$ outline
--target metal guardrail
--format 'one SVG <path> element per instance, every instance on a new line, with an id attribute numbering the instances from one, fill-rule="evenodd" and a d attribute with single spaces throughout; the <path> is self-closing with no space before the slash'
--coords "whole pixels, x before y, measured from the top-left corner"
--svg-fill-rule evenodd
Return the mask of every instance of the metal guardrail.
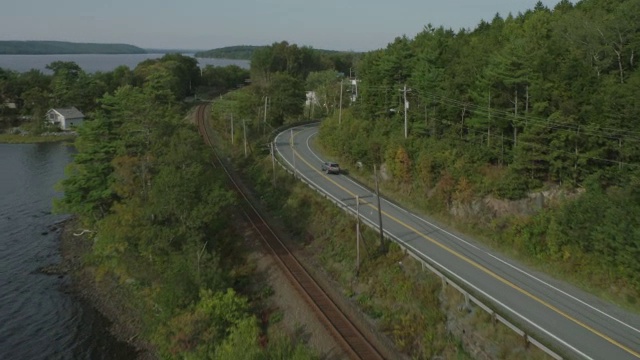
<path id="1" fill-rule="evenodd" d="M 402 241 L 384 230 L 384 237 L 388 240 L 394 241 L 405 252 L 422 264 L 423 268 L 426 268 L 442 279 L 443 287 L 450 285 L 464 296 L 466 304 L 472 302 L 490 315 L 494 322 L 499 322 L 503 324 L 523 338 L 525 345 L 531 344 L 535 346 L 552 358 L 558 360 L 564 359 L 561 356 L 524 331 L 488 306 L 457 283 L 451 277 L 446 275 L 444 271 L 438 270 L 434 264 L 430 264 L 422 255 L 405 246 Z M 300 181 L 304 183 L 310 188 L 318 193 L 355 218 L 358 216 L 355 210 L 334 196 L 325 191 L 316 184 L 301 176 L 297 176 L 287 165 L 280 161 L 280 157 L 275 155 L 275 160 L 285 171 L 294 176 Z M 275 137 L 286 130 L 299 126 L 310 124 L 316 121 L 311 122 L 286 125 L 273 131 L 273 141 L 275 151 Z M 360 217 L 361 221 L 374 230 L 378 231 L 378 225 L 366 218 Z"/>

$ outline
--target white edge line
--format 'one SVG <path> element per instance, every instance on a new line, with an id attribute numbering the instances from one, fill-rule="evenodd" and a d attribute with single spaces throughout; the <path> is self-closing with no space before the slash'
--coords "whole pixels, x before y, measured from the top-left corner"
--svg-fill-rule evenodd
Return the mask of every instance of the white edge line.
<path id="1" fill-rule="evenodd" d="M 498 300 L 484 291 L 478 288 L 454 272 L 445 267 L 430 257 L 424 254 L 411 245 L 403 241 L 394 235 L 385 230 L 384 232 L 389 236 L 421 256 L 436 265 L 441 269 L 445 270 L 460 281 L 492 301 L 503 308 L 517 316 L 548 336 L 587 359 L 593 359 L 573 346 L 566 342 L 534 322 Z M 328 192 L 300 172 L 297 173 L 315 187 L 338 203 L 342 204 L 346 208 L 352 211 L 351 207 Z M 292 163 L 285 157 L 276 146 L 276 149 L 281 158 L 292 168 Z M 365 222 L 370 226 L 371 226 L 372 221 L 364 217 Z M 311 152 L 317 157 L 313 151 Z M 279 137 L 280 133 L 276 138 L 277 139 Z"/>
<path id="2" fill-rule="evenodd" d="M 640 333 L 640 329 L 637 328 L 603 311 L 581 299 L 549 283 L 500 258 L 489 252 L 465 240 L 454 234 L 405 209 L 398 206 L 382 197 L 381 197 L 386 203 L 400 211 L 404 212 L 417 219 L 436 229 L 473 248 L 478 250 L 513 269 L 531 278 L 563 295 L 608 318 L 636 332 Z M 317 130 L 307 138 L 307 147 L 314 156 L 320 160 L 322 159 L 310 148 L 309 139 L 317 134 Z M 345 176 L 344 178 L 356 186 L 367 191 L 369 190 L 356 182 Z"/>

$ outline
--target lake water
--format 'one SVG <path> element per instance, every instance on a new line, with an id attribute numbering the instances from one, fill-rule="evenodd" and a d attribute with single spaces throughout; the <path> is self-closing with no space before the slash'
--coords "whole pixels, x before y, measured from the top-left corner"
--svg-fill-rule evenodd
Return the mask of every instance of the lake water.
<path id="1" fill-rule="evenodd" d="M 49 73 L 51 72 L 45 69 L 47 65 L 55 61 L 71 61 L 76 63 L 86 72 L 93 73 L 99 71 L 104 72 L 113 71 L 117 66 L 125 65 L 132 69 L 144 60 L 160 58 L 166 54 L 117 54 L 113 55 L 97 54 L 70 54 L 68 55 L 0 55 L 0 68 L 23 72 L 36 69 Z M 236 65 L 249 70 L 250 62 L 247 60 L 215 59 L 203 58 L 198 58 L 199 65 L 203 67 L 207 65 L 218 66 Z M 192 54 L 183 54 L 185 55 L 192 56 Z"/>
<path id="2" fill-rule="evenodd" d="M 37 269 L 60 262 L 61 257 L 59 251 L 59 232 L 52 229 L 52 225 L 64 220 L 68 216 L 51 214 L 52 200 L 61 195 L 54 190 L 54 185 L 63 178 L 65 166 L 71 161 L 73 150 L 61 143 L 46 143 L 42 144 L 0 144 L 0 359 L 134 359 L 136 354 L 132 348 L 114 339 L 107 331 L 108 323 L 104 318 L 87 304 L 64 291 L 69 281 L 67 276 L 44 275 Z"/>

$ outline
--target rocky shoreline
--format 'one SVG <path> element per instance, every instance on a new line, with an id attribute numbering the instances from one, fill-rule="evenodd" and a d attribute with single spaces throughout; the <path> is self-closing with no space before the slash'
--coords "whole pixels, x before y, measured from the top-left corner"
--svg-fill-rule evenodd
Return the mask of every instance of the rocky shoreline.
<path id="1" fill-rule="evenodd" d="M 70 276 L 69 288 L 63 290 L 86 302 L 104 316 L 110 324 L 105 331 L 113 335 L 118 341 L 128 344 L 136 354 L 135 358 L 141 360 L 157 359 L 156 350 L 139 335 L 142 327 L 138 312 L 128 303 L 128 297 L 122 285 L 108 275 L 97 276 L 95 267 L 85 259 L 91 250 L 91 233 L 87 232 L 79 236 L 73 235 L 83 232 L 77 219 L 72 218 L 56 225 L 48 230 L 59 232 L 61 259 L 60 263 L 45 267 L 39 270 L 49 275 Z M 302 330 L 307 343 L 326 359 L 337 359 L 345 357 L 342 350 L 315 317 L 304 300 L 290 284 L 271 257 L 266 255 L 252 232 L 244 233 L 247 242 L 249 261 L 254 263 L 260 273 L 265 274 L 266 280 L 273 292 L 264 306 L 282 314 L 283 318 L 277 326 L 286 333 L 299 334 Z"/>
<path id="2" fill-rule="evenodd" d="M 140 333 L 140 320 L 132 307 L 128 306 L 127 298 L 118 282 L 108 276 L 102 276 L 98 282 L 94 267 L 85 260 L 91 249 L 91 241 L 89 232 L 76 236 L 80 227 L 77 219 L 72 218 L 56 225 L 60 233 L 59 239 L 60 243 L 61 262 L 41 269 L 41 272 L 51 275 L 69 276 L 71 281 L 67 283 L 69 288 L 64 290 L 79 298 L 79 300 L 87 302 L 107 319 L 110 323 L 109 327 L 104 330 L 111 334 L 120 342 L 126 343 L 131 347 L 136 359 L 145 360 L 156 359 L 155 353 L 151 345 L 141 340 Z"/>

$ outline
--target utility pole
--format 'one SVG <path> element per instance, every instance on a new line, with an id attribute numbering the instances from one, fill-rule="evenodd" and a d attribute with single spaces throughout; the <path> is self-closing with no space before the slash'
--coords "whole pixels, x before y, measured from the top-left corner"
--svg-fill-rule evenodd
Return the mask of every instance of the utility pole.
<path id="1" fill-rule="evenodd" d="M 275 188 L 276 182 L 275 161 L 275 152 L 274 143 L 272 142 L 270 142 L 271 154 L 272 163 L 273 177 L 273 185 Z"/>
<path id="2" fill-rule="evenodd" d="M 342 111 L 342 107 L 343 89 L 343 79 L 341 79 L 340 84 L 340 92 L 339 109 L 339 124 L 341 124 Z"/>
<path id="3" fill-rule="evenodd" d="M 234 143 L 234 125 L 233 114 L 231 114 L 231 121 L 230 119 L 231 125 L 231 140 L 232 146 Z"/>
<path id="4" fill-rule="evenodd" d="M 409 105 L 408 107 L 407 96 L 407 87 L 405 83 L 403 90 L 404 108 L 404 136 L 406 140 L 408 136 L 408 127 L 407 112 Z"/>
<path id="5" fill-rule="evenodd" d="M 374 165 L 374 169 L 375 181 L 377 199 L 378 213 L 379 222 L 380 244 L 380 248 L 382 253 L 386 252 L 386 248 L 385 246 L 383 229 L 382 220 L 382 215 L 380 201 L 380 196 L 377 171 L 376 166 L 377 165 Z"/>
<path id="6" fill-rule="evenodd" d="M 490 147 L 491 126 L 491 93 L 489 90 L 488 103 L 488 120 L 487 139 L 487 147 Z"/>
<path id="7" fill-rule="evenodd" d="M 501 150 L 500 165 L 504 164 L 503 163 L 504 155 L 504 130 L 502 130 L 501 141 Z"/>
<path id="8" fill-rule="evenodd" d="M 517 145 L 517 134 L 518 132 L 517 127 L 517 123 L 516 123 L 518 115 L 518 91 L 516 88 L 515 93 L 515 102 L 514 100 L 515 108 L 514 114 L 513 129 L 513 137 L 514 135 L 513 147 L 514 149 Z"/>
<path id="9" fill-rule="evenodd" d="M 267 108 L 268 98 L 268 96 L 265 96 L 264 99 L 264 106 L 263 123 L 263 135 L 264 135 L 266 127 Z"/>
<path id="10" fill-rule="evenodd" d="M 293 134 L 293 129 L 291 129 L 290 132 L 290 144 L 292 153 L 293 163 L 293 173 L 295 179 L 297 176 L 296 163 L 296 159 L 294 147 Z"/>
<path id="11" fill-rule="evenodd" d="M 360 265 L 360 249 L 359 251 L 360 243 L 360 225 L 359 204 L 359 195 L 356 195 L 356 211 L 357 215 L 356 232 L 356 247 L 357 249 L 356 274 L 358 274 Z"/>
<path id="12" fill-rule="evenodd" d="M 354 84 L 355 82 L 355 96 L 354 100 L 357 100 L 358 96 L 358 89 L 357 76 L 353 81 Z"/>
<path id="13" fill-rule="evenodd" d="M 244 144 L 244 149 L 245 159 L 248 155 L 247 150 L 247 133 L 245 120 L 243 119 Z"/>
<path id="14" fill-rule="evenodd" d="M 264 98 L 265 102 L 264 103 L 264 107 L 263 122 L 266 123 L 267 109 L 268 96 L 265 96 Z"/>

